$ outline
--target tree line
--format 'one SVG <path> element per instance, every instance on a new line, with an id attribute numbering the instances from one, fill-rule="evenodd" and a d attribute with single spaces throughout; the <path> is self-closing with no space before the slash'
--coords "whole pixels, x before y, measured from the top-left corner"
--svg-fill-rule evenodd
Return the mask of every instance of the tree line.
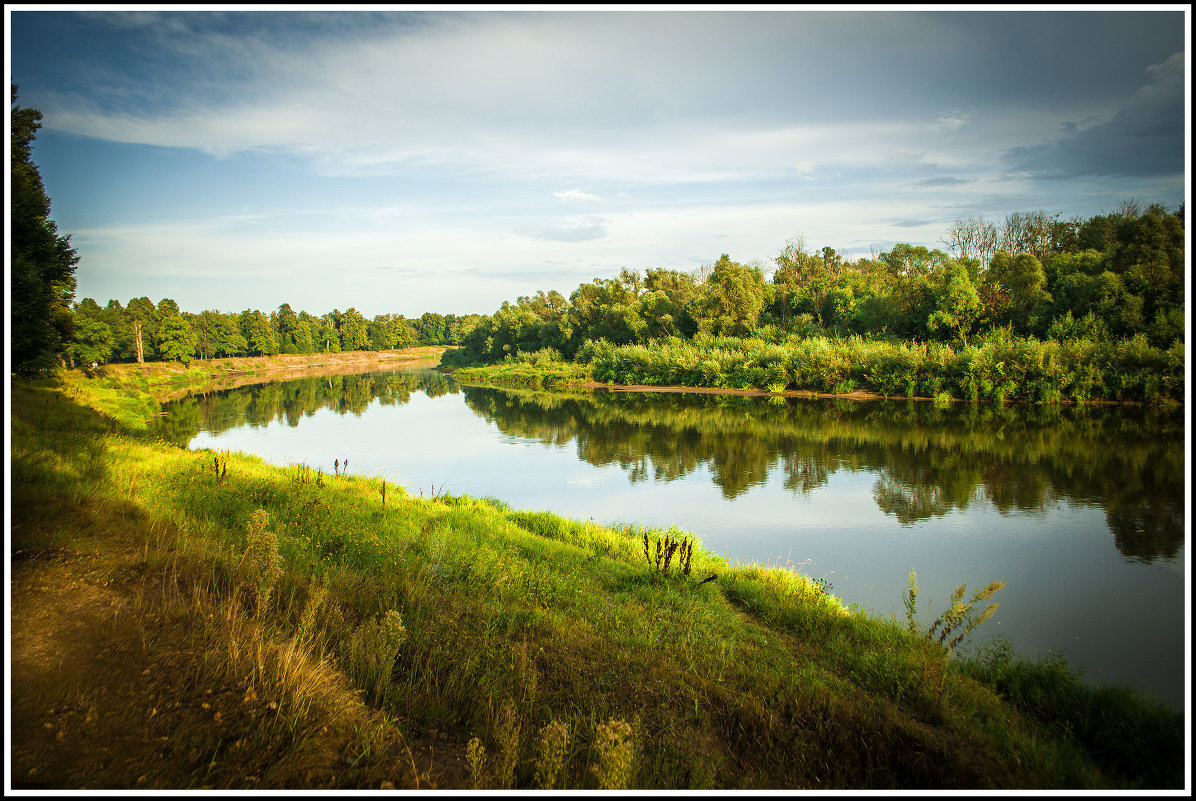
<path id="1" fill-rule="evenodd" d="M 254 308 L 231 314 L 209 309 L 198 313 L 183 312 L 175 301 L 167 297 L 155 304 L 147 297 L 138 297 L 124 305 L 112 299 L 103 307 L 89 297 L 73 305 L 74 335 L 64 354 L 69 366 L 115 362 L 176 361 L 187 363 L 196 358 L 326 353 L 361 350 L 385 350 L 426 345 L 456 345 L 481 316 L 428 313 L 412 320 L 397 314 L 381 314 L 368 319 L 354 308 L 336 310 L 317 316 L 284 303 L 268 313 Z"/>
<path id="2" fill-rule="evenodd" d="M 284 303 L 268 314 L 259 310 L 183 312 L 172 299 L 133 298 L 124 306 L 112 299 L 102 308 L 90 297 L 73 304 L 78 254 L 57 230 L 31 148 L 42 114 L 17 105 L 17 86 L 11 86 L 11 350 L 14 371 L 34 375 L 63 364 L 203 358 L 399 348 L 422 344 L 460 345 L 448 358 L 455 363 L 486 363 L 543 351 L 571 359 L 589 343 L 633 345 L 708 337 L 729 337 L 779 343 L 807 338 L 856 336 L 890 342 L 957 342 L 966 347 L 970 337 L 999 330 L 1014 338 L 1135 342 L 1159 350 L 1184 343 L 1184 210 L 1125 203 L 1113 213 L 1066 221 L 1042 211 L 1012 213 L 999 222 L 978 218 L 954 222 L 942 241 L 950 252 L 902 243 L 876 256 L 848 259 L 829 246 L 812 251 L 800 235 L 786 242 L 769 268 L 760 263 L 740 264 L 724 253 L 713 266 L 692 272 L 660 268 L 630 269 L 580 285 L 566 298 L 556 291 L 520 297 L 489 315 L 423 315 L 415 320 L 385 313 L 368 320 L 354 308 L 315 316 Z"/>
<path id="3" fill-rule="evenodd" d="M 567 298 L 552 290 L 506 302 L 465 335 L 456 363 L 487 363 L 547 349 L 572 359 L 587 342 L 633 345 L 678 338 L 727 337 L 782 342 L 791 337 L 859 337 L 892 341 L 968 343 L 970 337 L 1000 329 L 1015 337 L 1121 340 L 1142 336 L 1155 348 L 1166 349 L 1184 340 L 1184 210 L 1127 202 L 1114 212 L 1083 219 L 1064 220 L 1041 211 L 1012 213 L 999 223 L 981 218 L 954 222 L 942 240 L 948 251 L 901 243 L 878 255 L 849 260 L 829 246 L 812 251 L 801 236 L 790 239 L 774 258 L 770 269 L 759 263 L 740 264 L 724 253 L 714 265 L 691 273 L 668 269 L 624 270 L 616 277 L 582 284 Z"/>

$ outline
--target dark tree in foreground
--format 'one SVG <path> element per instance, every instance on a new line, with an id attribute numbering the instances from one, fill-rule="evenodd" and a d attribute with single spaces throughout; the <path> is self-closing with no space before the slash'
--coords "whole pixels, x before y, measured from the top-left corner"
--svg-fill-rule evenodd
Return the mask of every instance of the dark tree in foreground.
<path id="1" fill-rule="evenodd" d="M 11 316 L 10 320 L 12 367 L 20 375 L 32 375 L 52 369 L 58 365 L 72 338 L 73 320 L 71 309 L 75 288 L 75 267 L 79 258 L 69 243 L 69 236 L 59 236 L 55 224 L 49 217 L 50 205 L 37 166 L 33 163 L 31 149 L 42 115 L 35 109 L 25 109 L 17 105 L 17 86 L 11 85 Z"/>

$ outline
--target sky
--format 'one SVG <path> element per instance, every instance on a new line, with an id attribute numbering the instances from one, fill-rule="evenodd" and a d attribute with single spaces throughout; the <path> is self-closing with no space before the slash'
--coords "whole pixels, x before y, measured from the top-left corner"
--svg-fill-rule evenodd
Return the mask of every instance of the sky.
<path id="1" fill-rule="evenodd" d="M 943 7 L 680 6 L 524 7 L 280 6 L 64 7 L 6 5 L 9 79 L 19 86 L 18 104 L 44 114 L 33 153 L 52 203 L 51 216 L 79 253 L 76 299 L 173 298 L 184 311 L 294 308 L 318 315 L 352 307 L 364 314 L 490 313 L 509 300 L 616 276 L 622 268 L 698 270 L 724 255 L 769 270 L 788 239 L 800 235 L 811 251 L 829 245 L 850 258 L 879 254 L 899 242 L 941 248 L 950 223 L 978 216 L 998 223 L 1010 212 L 1041 210 L 1069 219 L 1111 212 L 1128 199 L 1178 208 L 1188 195 L 1188 6 Z"/>

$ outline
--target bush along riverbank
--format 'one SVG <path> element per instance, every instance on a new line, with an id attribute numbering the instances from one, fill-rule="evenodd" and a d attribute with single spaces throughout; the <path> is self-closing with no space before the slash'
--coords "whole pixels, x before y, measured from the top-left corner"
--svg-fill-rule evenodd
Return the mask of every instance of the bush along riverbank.
<path id="1" fill-rule="evenodd" d="M 1178 341 L 1165 350 L 1154 347 L 1142 336 L 1124 340 L 1078 338 L 1042 340 L 1012 336 L 1007 329 L 998 329 L 957 348 L 945 343 L 927 342 L 914 343 L 862 338 L 790 337 L 781 342 L 725 337 L 666 338 L 639 345 L 614 345 L 601 340 L 583 343 L 570 363 L 553 351 L 519 352 L 494 366 L 468 362 L 465 351 L 449 350 L 441 361 L 448 366 L 482 368 L 460 372 L 460 379 L 537 386 L 578 386 L 588 381 L 617 384 L 846 395 L 863 392 L 883 397 L 920 397 L 940 401 L 1020 401 L 1043 404 L 1103 402 L 1178 403 L 1184 398 L 1184 345 Z"/>
<path id="2" fill-rule="evenodd" d="M 1000 599 L 999 583 L 944 599 L 919 598 L 912 574 L 905 620 L 873 618 L 844 605 L 829 586 L 788 569 L 729 564 L 682 531 L 595 525 L 485 499 L 442 495 L 416 497 L 378 478 L 346 475 L 341 465 L 358 454 L 312 454 L 309 463 L 279 468 L 243 454 L 179 449 L 156 438 L 140 413 L 155 403 L 144 392 L 69 373 L 52 383 L 14 382 L 12 402 L 12 773 L 14 786 L 48 788 L 514 788 L 595 789 L 636 788 L 1181 788 L 1184 781 L 1184 718 L 1130 688 L 1086 685 L 1062 663 L 1025 662 L 1005 644 L 965 658 L 966 635 Z"/>

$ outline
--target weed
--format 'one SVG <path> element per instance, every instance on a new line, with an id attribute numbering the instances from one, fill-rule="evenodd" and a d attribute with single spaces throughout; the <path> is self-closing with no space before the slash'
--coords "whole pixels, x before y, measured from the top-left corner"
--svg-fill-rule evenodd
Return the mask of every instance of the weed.
<path id="1" fill-rule="evenodd" d="M 222 483 L 227 473 L 227 454 L 216 454 L 214 457 L 214 466 L 217 483 Z"/>
<path id="2" fill-rule="evenodd" d="M 262 616 L 267 608 L 276 582 L 282 571 L 282 561 L 278 551 L 278 541 L 276 533 L 267 528 L 269 521 L 268 514 L 261 508 L 252 513 L 246 525 L 247 531 L 247 546 L 241 564 L 247 569 L 255 591 L 257 613 Z"/>
<path id="3" fill-rule="evenodd" d="M 683 574 L 688 577 L 690 574 L 693 542 L 686 536 L 676 539 L 671 530 L 662 537 L 656 536 L 654 552 L 650 545 L 649 534 L 646 530 L 643 534 L 643 552 L 650 568 L 663 575 L 668 575 L 674 553 L 678 554 L 679 566 Z"/>
<path id="4" fill-rule="evenodd" d="M 963 598 L 966 592 L 966 585 L 961 585 L 953 591 L 948 608 L 933 621 L 923 635 L 949 652 L 970 635 L 973 630 L 991 617 L 999 606 L 999 602 L 989 603 L 979 615 L 973 607 L 978 603 L 991 600 L 994 594 L 1005 586 L 1005 582 L 998 580 L 975 592 L 969 602 L 964 603 Z M 907 585 L 907 592 L 903 600 L 907 613 L 908 627 L 911 633 L 917 634 L 920 630 L 917 620 L 917 599 L 919 588 L 915 571 L 911 570 Z"/>
<path id="5" fill-rule="evenodd" d="M 382 619 L 375 618 L 366 621 L 350 635 L 344 647 L 344 654 L 347 665 L 346 672 L 374 703 L 381 703 L 391 678 L 391 673 L 400 648 L 408 636 L 399 612 L 388 610 Z"/>
<path id="6" fill-rule="evenodd" d="M 471 783 L 474 789 L 482 789 L 484 785 L 484 768 L 486 759 L 485 748 L 480 739 L 475 736 L 469 740 L 466 749 L 466 761 L 469 771 Z"/>
<path id="7" fill-rule="evenodd" d="M 514 705 L 508 701 L 504 704 L 499 717 L 496 734 L 499 751 L 497 774 L 499 786 L 503 789 L 509 789 L 513 786 L 514 774 L 518 756 L 520 733 L 520 722 Z"/>
<path id="8" fill-rule="evenodd" d="M 590 769 L 597 776 L 599 789 L 609 790 L 628 789 L 631 783 L 634 757 L 634 744 L 631 726 L 621 719 L 611 718 L 605 723 L 597 726 L 593 746 L 596 753 L 596 761 Z"/>
<path id="9" fill-rule="evenodd" d="M 325 585 L 321 584 L 314 587 L 310 593 L 302 614 L 296 636 L 300 642 L 307 644 L 312 642 L 317 638 L 316 621 L 328 597 L 328 591 Z"/>
<path id="10" fill-rule="evenodd" d="M 917 613 L 917 598 L 920 588 L 917 580 L 916 571 L 912 569 L 907 581 L 907 590 L 906 594 L 903 598 L 903 602 L 906 609 L 908 629 L 911 634 L 918 634 L 921 629 L 916 619 Z"/>
<path id="11" fill-rule="evenodd" d="M 535 772 L 535 781 L 538 787 L 547 790 L 552 789 L 564 764 L 568 742 L 568 730 L 564 721 L 553 721 L 540 728 L 539 748 Z"/>

